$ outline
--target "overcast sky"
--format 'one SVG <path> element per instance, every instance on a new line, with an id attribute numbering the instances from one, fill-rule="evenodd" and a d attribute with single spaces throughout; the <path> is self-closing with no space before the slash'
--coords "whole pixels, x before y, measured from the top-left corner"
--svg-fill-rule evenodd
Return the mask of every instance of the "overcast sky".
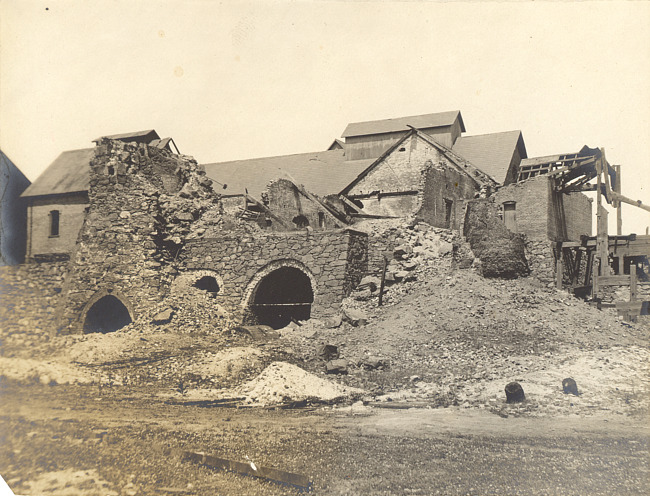
<path id="1" fill-rule="evenodd" d="M 584 144 L 605 148 L 609 162 L 623 164 L 623 193 L 650 204 L 650 4 L 646 2 L 382 2 L 282 1 L 222 2 L 207 0 L 72 1 L 0 0 L 0 147 L 32 181 L 64 150 L 92 147 L 91 140 L 102 135 L 154 128 L 163 136 L 172 136 L 182 153 L 193 155 L 200 163 L 322 150 L 351 122 L 461 109 L 468 135 L 522 129 L 529 157 L 578 151 Z M 650 223 L 650 214 L 633 207 L 624 207 L 624 232 L 643 232 Z"/>

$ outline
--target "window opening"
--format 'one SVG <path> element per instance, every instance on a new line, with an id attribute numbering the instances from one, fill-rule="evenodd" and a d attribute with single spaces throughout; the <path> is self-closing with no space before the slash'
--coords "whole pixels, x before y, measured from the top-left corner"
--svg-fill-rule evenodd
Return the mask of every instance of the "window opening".
<path id="1" fill-rule="evenodd" d="M 320 228 L 324 228 L 325 226 L 325 215 L 323 212 L 319 212 L 318 214 L 319 226 Z"/>
<path id="2" fill-rule="evenodd" d="M 197 280 L 193 285 L 193 287 L 208 292 L 211 296 L 215 296 L 220 290 L 219 284 L 215 278 L 211 276 L 204 276 Z"/>
<path id="3" fill-rule="evenodd" d="M 52 210 L 50 213 L 50 236 L 59 236 L 60 218 L 60 211 L 56 210 Z"/>
<path id="4" fill-rule="evenodd" d="M 104 333 L 113 332 L 127 325 L 132 322 L 128 309 L 125 306 L 118 298 L 112 295 L 107 295 L 102 298 L 93 304 L 86 314 L 84 325 L 84 333 Z"/>

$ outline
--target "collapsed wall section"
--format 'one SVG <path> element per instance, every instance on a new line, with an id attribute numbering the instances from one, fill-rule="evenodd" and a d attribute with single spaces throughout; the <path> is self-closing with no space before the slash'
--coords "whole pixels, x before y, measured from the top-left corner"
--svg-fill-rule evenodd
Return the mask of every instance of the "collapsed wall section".
<path id="1" fill-rule="evenodd" d="M 198 239 L 189 241 L 179 258 L 181 273 L 195 271 L 210 271 L 220 283 L 219 291 L 215 294 L 214 303 L 244 321 L 251 318 L 251 305 L 255 303 L 255 296 L 263 280 L 283 268 L 289 277 L 296 276 L 296 282 L 301 284 L 308 280 L 311 287 L 311 315 L 316 317 L 331 314 L 337 311 L 340 303 L 360 281 L 367 269 L 367 235 L 353 230 L 336 231 L 299 231 L 279 233 L 265 232 L 252 235 L 231 233 L 208 239 Z"/>
<path id="2" fill-rule="evenodd" d="M 525 253 L 524 239 L 522 235 L 511 232 L 497 215 L 497 207 L 492 199 L 478 199 L 468 202 L 464 228 L 464 234 L 469 243 L 474 254 L 481 262 L 481 273 L 485 277 L 513 278 L 527 276 L 530 272 Z"/>
<path id="3" fill-rule="evenodd" d="M 97 310 L 115 308 L 124 313 L 124 318 L 133 320 L 146 314 L 163 299 L 176 272 L 173 261 L 180 251 L 190 230 L 191 223 L 218 200 L 207 180 L 194 159 L 145 145 L 102 139 L 97 146 L 94 159 L 90 163 L 89 207 L 76 246 L 69 263 L 69 271 L 58 312 L 61 332 L 84 332 L 87 316 L 92 316 L 92 322 L 98 322 Z"/>

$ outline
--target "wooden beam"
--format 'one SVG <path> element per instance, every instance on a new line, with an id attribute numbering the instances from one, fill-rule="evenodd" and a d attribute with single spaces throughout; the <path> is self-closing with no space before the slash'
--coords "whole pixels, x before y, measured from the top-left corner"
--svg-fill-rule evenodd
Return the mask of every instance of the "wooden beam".
<path id="1" fill-rule="evenodd" d="M 598 287 L 613 286 L 630 286 L 631 282 L 630 276 L 626 275 L 619 275 L 615 276 L 602 276 L 598 277 Z"/>
<path id="2" fill-rule="evenodd" d="M 621 201 L 617 199 L 616 201 L 617 225 L 617 235 L 621 236 L 622 232 L 622 208 Z M 619 196 L 622 191 L 621 176 L 621 165 L 615 165 L 616 177 L 615 191 Z"/>
<path id="3" fill-rule="evenodd" d="M 186 451 L 182 453 L 184 458 L 201 464 L 209 467 L 238 473 L 244 475 L 266 479 L 278 483 L 310 491 L 314 484 L 305 476 L 272 468 L 264 467 L 258 467 L 252 462 L 247 463 L 239 462 L 213 456 L 200 452 L 194 452 Z"/>
<path id="4" fill-rule="evenodd" d="M 636 263 L 630 263 L 630 301 L 635 301 L 637 298 L 637 276 L 636 271 L 637 267 Z"/>
<path id="5" fill-rule="evenodd" d="M 245 196 L 247 200 L 261 208 L 264 212 L 268 214 L 273 220 L 277 222 L 284 227 L 289 229 L 294 230 L 294 228 L 289 226 L 281 219 L 271 212 L 271 211 L 268 207 L 251 196 L 247 194 Z"/>
<path id="6" fill-rule="evenodd" d="M 362 209 L 356 205 L 344 195 L 339 195 L 339 198 L 349 207 L 357 213 L 362 213 Z"/>
<path id="7" fill-rule="evenodd" d="M 338 212 L 306 190 L 302 185 L 298 184 L 292 179 L 291 183 L 292 182 L 299 192 L 312 201 L 322 206 L 329 215 L 335 219 L 347 225 L 349 222 L 345 215 L 339 212 Z"/>
<path id="8" fill-rule="evenodd" d="M 556 262 L 556 289 L 561 290 L 563 286 L 563 251 L 558 249 L 558 254 Z"/>

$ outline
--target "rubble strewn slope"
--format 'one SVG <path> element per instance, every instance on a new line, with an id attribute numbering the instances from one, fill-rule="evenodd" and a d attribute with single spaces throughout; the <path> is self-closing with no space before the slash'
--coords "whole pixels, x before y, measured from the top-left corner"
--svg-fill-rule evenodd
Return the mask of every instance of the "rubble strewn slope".
<path id="1" fill-rule="evenodd" d="M 489 409 L 501 415 L 522 414 L 553 415 L 571 413 L 590 414 L 600 412 L 643 414 L 648 410 L 648 320 L 626 324 L 612 311 L 600 311 L 562 291 L 547 288 L 533 278 L 485 279 L 480 274 L 480 260 L 471 261 L 466 245 L 454 233 L 421 225 L 391 227 L 398 245 L 388 266 L 388 283 L 381 308 L 378 304 L 378 279 L 370 277 L 342 304 L 341 317 L 303 322 L 280 330 L 278 339 L 256 341 L 224 319 L 202 320 L 198 314 L 191 319 L 181 311 L 163 325 L 140 320 L 115 333 L 52 337 L 17 333 L 4 336 L 0 364 L 2 374 L 10 379 L 47 384 L 68 383 L 92 383 L 119 388 L 146 387 L 148 392 L 159 392 L 160 398 L 181 401 L 245 397 L 247 404 L 254 405 L 310 400 L 327 402 L 340 397 L 362 397 L 365 403 L 399 403 L 436 407 L 456 405 Z M 527 395 L 526 403 L 505 406 L 503 388 L 510 381 L 520 381 Z M 254 387 L 279 374 L 283 377 L 282 390 L 268 398 L 268 387 Z M 561 382 L 565 376 L 576 380 L 580 396 L 563 394 Z M 335 393 L 319 397 L 329 383 Z M 316 383 L 313 396 L 302 386 Z"/>

